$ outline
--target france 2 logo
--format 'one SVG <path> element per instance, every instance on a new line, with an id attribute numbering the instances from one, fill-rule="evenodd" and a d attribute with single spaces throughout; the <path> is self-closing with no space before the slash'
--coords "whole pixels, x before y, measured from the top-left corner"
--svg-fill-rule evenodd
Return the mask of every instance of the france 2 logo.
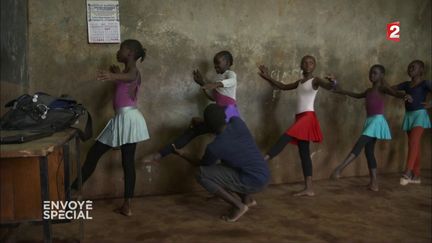
<path id="1" fill-rule="evenodd" d="M 387 40 L 398 42 L 400 41 L 400 22 L 398 21 L 396 22 L 394 22 L 387 24 L 387 32 L 386 36 Z"/>

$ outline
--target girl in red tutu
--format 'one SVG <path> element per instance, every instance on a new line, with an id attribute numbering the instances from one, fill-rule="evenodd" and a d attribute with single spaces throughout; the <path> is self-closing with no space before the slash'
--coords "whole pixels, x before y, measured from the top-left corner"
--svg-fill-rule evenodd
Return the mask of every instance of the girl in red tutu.
<path id="1" fill-rule="evenodd" d="M 313 76 L 313 72 L 316 66 L 316 61 L 313 56 L 305 55 L 301 61 L 301 67 L 303 78 L 292 83 L 287 84 L 274 80 L 270 75 L 267 67 L 260 65 L 258 74 L 272 85 L 282 90 L 292 90 L 297 89 L 297 106 L 295 123 L 285 131 L 273 147 L 266 153 L 265 158 L 267 161 L 279 154 L 288 143 L 296 144 L 298 147 L 305 180 L 305 189 L 299 192 L 294 194 L 294 196 L 314 196 L 314 192 L 312 188 L 312 163 L 310 155 L 309 146 L 310 141 L 317 143 L 321 142 L 323 138 L 318 120 L 314 111 L 314 102 L 319 86 L 329 90 L 333 89 L 336 83 L 334 80 L 329 82 Z"/>

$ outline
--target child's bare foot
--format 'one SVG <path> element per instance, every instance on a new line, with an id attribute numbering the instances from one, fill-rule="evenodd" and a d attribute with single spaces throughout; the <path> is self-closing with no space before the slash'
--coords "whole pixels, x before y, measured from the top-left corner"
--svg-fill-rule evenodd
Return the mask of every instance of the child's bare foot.
<path id="1" fill-rule="evenodd" d="M 72 200 L 76 200 L 81 201 L 82 199 L 82 194 L 79 190 L 73 189 L 72 188 L 70 192 L 71 194 L 71 198 Z"/>
<path id="2" fill-rule="evenodd" d="M 244 205 L 240 208 L 234 208 L 232 209 L 230 214 L 222 216 L 222 219 L 228 222 L 235 222 L 249 210 L 247 209 L 249 209 L 247 205 Z"/>
<path id="3" fill-rule="evenodd" d="M 132 215 L 130 204 L 130 199 L 126 199 L 122 206 L 113 210 L 115 212 L 121 214 L 125 216 L 129 216 L 128 217 Z"/>
<path id="4" fill-rule="evenodd" d="M 379 187 L 377 183 L 378 182 L 370 182 L 368 185 L 368 189 L 375 192 L 379 191 Z"/>
<path id="5" fill-rule="evenodd" d="M 336 169 L 332 172 L 332 173 L 330 177 L 330 179 L 335 180 L 336 180 L 340 179 L 341 175 L 340 176 L 340 171 Z"/>
<path id="6" fill-rule="evenodd" d="M 152 163 L 157 162 L 161 159 L 162 155 L 161 157 L 160 153 L 154 153 L 149 155 L 145 157 L 144 158 L 144 163 Z"/>
<path id="7" fill-rule="evenodd" d="M 311 189 L 305 189 L 301 191 L 293 194 L 293 196 L 297 197 L 304 196 L 314 196 L 315 194 L 313 190 Z"/>
<path id="8" fill-rule="evenodd" d="M 128 207 L 123 206 L 118 208 L 117 208 L 113 210 L 116 213 L 118 213 L 128 217 L 132 215 L 131 209 Z"/>

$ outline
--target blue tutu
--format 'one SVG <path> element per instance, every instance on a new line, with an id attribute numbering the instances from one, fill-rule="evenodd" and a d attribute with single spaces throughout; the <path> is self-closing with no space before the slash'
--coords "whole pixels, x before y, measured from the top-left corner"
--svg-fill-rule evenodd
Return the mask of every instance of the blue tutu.
<path id="1" fill-rule="evenodd" d="M 371 137 L 384 140 L 389 140 L 391 139 L 391 135 L 389 127 L 387 122 L 384 116 L 380 114 L 381 115 L 374 115 L 367 118 L 365 122 L 362 134 Z"/>
<path id="2" fill-rule="evenodd" d="M 410 111 L 406 111 L 404 118 L 402 127 L 404 131 L 409 131 L 413 128 L 416 127 L 431 128 L 431 122 L 428 114 L 426 110 L 424 109 L 418 109 L 420 110 Z"/>

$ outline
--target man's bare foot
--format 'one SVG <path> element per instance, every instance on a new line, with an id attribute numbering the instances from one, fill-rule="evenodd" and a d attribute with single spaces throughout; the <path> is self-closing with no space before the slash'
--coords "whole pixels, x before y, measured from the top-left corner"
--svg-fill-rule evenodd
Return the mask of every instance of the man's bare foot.
<path id="1" fill-rule="evenodd" d="M 311 189 L 305 189 L 301 191 L 293 194 L 293 196 L 297 197 L 304 196 L 314 196 L 315 194 L 313 190 Z"/>
<path id="2" fill-rule="evenodd" d="M 235 222 L 249 210 L 247 209 L 249 209 L 247 205 L 244 205 L 240 208 L 234 208 L 232 209 L 230 214 L 222 216 L 222 219 L 228 222 Z"/>
<path id="3" fill-rule="evenodd" d="M 374 182 L 370 182 L 368 185 L 368 189 L 375 192 L 379 191 L 379 188 L 378 183 Z"/>
<path id="4" fill-rule="evenodd" d="M 211 196 L 206 197 L 206 201 L 215 201 L 219 200 L 223 201 L 223 199 L 218 196 L 214 195 L 209 195 Z M 236 193 L 229 191 L 226 192 L 228 193 L 234 197 L 238 196 L 237 195 Z M 244 204 L 243 200 L 242 201 Z"/>
<path id="5" fill-rule="evenodd" d="M 330 177 L 330 179 L 335 180 L 336 180 L 340 179 L 341 175 L 340 176 L 340 171 L 336 169 L 332 172 L 332 173 Z"/>
<path id="6" fill-rule="evenodd" d="M 258 205 L 256 200 L 252 199 L 252 200 L 247 202 L 247 203 L 244 204 L 247 205 L 249 208 L 254 207 Z"/>
<path id="7" fill-rule="evenodd" d="M 145 157 L 144 157 L 143 161 L 145 162 L 143 163 L 152 163 L 157 162 L 163 157 L 159 154 L 161 153 L 154 153 L 149 155 Z"/>
<path id="8" fill-rule="evenodd" d="M 247 198 L 242 199 L 242 203 L 249 207 L 250 208 L 256 206 L 257 206 L 257 201 L 250 196 L 245 197 Z"/>

